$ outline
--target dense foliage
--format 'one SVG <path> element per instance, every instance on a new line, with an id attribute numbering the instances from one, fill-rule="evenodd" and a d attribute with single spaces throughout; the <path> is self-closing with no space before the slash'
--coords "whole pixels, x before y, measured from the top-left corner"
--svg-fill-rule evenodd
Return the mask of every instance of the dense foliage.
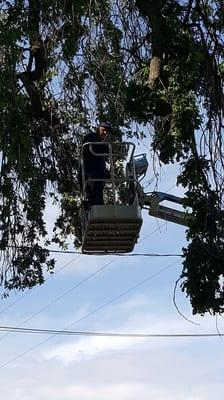
<path id="1" fill-rule="evenodd" d="M 83 0 L 9 0 L 0 1 L 0 106 L 1 196 L 0 202 L 1 221 L 0 249 L 2 253 L 1 281 L 6 290 L 30 287 L 43 282 L 43 265 L 52 270 L 54 263 L 45 247 L 48 243 L 44 215 L 47 197 L 51 196 L 60 207 L 61 213 L 56 221 L 53 240 L 63 246 L 67 235 L 72 234 L 75 241 L 79 218 L 79 194 L 76 176 L 78 145 L 83 133 L 87 132 L 98 119 L 106 119 L 110 121 L 119 140 L 123 133 L 139 135 L 138 129 L 133 134 L 133 126 L 144 125 L 151 136 L 152 148 L 162 164 L 181 162 L 181 172 L 177 180 L 186 188 L 185 205 L 193 210 L 187 233 L 189 245 L 184 251 L 182 279 L 182 290 L 189 296 L 194 313 L 222 313 L 224 309 L 224 241 L 223 237 L 224 221 L 222 212 L 224 171 L 223 156 L 223 115 L 224 103 L 223 88 L 224 66 L 224 10 L 222 1 L 194 0 L 179 1 L 173 0 L 106 0 L 102 2 Z"/>

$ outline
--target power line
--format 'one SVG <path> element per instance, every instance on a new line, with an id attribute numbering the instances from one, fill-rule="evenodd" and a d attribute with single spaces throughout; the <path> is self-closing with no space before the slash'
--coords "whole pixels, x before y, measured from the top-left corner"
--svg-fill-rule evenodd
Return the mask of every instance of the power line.
<path id="1" fill-rule="evenodd" d="M 149 253 L 133 253 L 129 254 L 123 253 L 114 253 L 119 257 L 132 257 L 136 256 L 155 257 L 180 257 L 183 255 L 181 254 L 167 254 Z M 112 255 L 114 254 L 101 253 L 103 254 L 95 253 L 85 253 L 74 251 L 69 251 L 57 250 L 49 249 L 48 251 L 52 253 L 71 254 L 90 255 L 98 256 L 107 255 Z"/>
<path id="2" fill-rule="evenodd" d="M 11 326 L 0 326 L 0 331 L 9 331 L 15 333 L 20 333 L 43 334 L 54 335 L 77 336 L 89 336 L 108 337 L 112 337 L 135 338 L 166 338 L 170 337 L 172 338 L 181 337 L 179 338 L 186 337 L 217 337 L 224 336 L 224 333 L 165 333 L 132 333 L 128 332 L 124 333 L 118 332 L 104 332 L 82 331 L 56 330 L 50 329 L 26 328 L 19 328 Z"/>
<path id="3" fill-rule="evenodd" d="M 176 264 L 177 264 L 177 261 L 165 267 L 152 275 L 149 276 L 144 279 L 133 286 L 129 288 L 123 292 L 121 294 L 114 297 L 110 300 L 104 303 L 96 308 L 77 320 L 70 324 L 64 328 L 64 331 L 69 329 L 73 326 L 77 324 L 100 310 L 116 301 L 133 290 L 147 282 L 170 268 Z M 15 361 L 21 358 L 25 355 L 29 353 L 48 341 L 50 340 L 58 334 L 52 334 L 52 336 L 48 337 L 49 338 L 43 340 L 30 348 L 19 354 L 15 357 L 9 360 L 0 366 L 0 370 L 1 369 Z"/>
<path id="4" fill-rule="evenodd" d="M 95 275 L 104 268 L 111 263 L 120 256 L 137 256 L 160 257 L 180 257 L 182 254 L 152 254 L 148 253 L 138 254 L 137 253 L 133 254 L 121 254 L 117 253 L 115 258 L 105 265 L 90 275 L 82 281 L 55 299 L 44 307 L 38 312 L 33 315 L 26 320 L 21 325 L 26 322 L 27 322 L 43 311 L 51 305 L 57 301 L 88 280 Z M 142 284 L 149 279 L 147 279 L 127 290 L 127 291 L 101 306 L 79 320 L 74 322 L 72 325 L 87 317 L 107 305 L 116 300 L 127 293 L 131 290 L 133 290 L 141 284 Z M 72 251 L 61 251 L 59 250 L 47 249 L 51 252 L 59 253 L 64 254 L 78 254 L 79 256 L 83 253 Z M 19 358 L 33 349 L 38 347 L 41 343 L 31 349 L 29 349 L 21 355 L 18 356 L 11 361 L 11 362 Z M 142 242 L 146 238 L 163 227 L 166 223 L 152 232 L 139 242 Z M 155 274 L 150 278 L 152 278 L 162 272 L 169 267 L 169 266 Z M 11 306 L 19 301 L 19 300 L 11 304 Z M 0 366 L 1 368 L 10 362 Z M 18 327 L 13 329 L 19 329 L 20 325 Z M 27 328 L 23 328 L 23 332 Z M 54 334 L 58 334 L 55 331 Z M 12 330 L 9 329 L 11 333 Z M 24 295 L 22 298 L 26 296 Z M 8 306 L 6 309 L 10 307 Z"/>
<path id="5" fill-rule="evenodd" d="M 122 257 L 120 256 L 127 257 L 141 256 L 154 257 L 181 257 L 184 255 L 180 254 L 168 254 L 146 253 L 136 253 L 128 254 L 120 253 L 116 253 L 116 257 L 112 260 L 115 260 L 117 256 L 118 257 Z M 54 271 L 52 276 L 53 276 L 60 272 L 62 270 L 82 255 L 95 255 L 100 256 L 105 254 L 87 254 L 75 251 L 67 251 L 51 249 L 45 249 L 51 252 L 63 254 L 77 254 L 78 256 L 71 260 L 55 272 Z M 0 310 L 0 314 L 1 314 L 19 302 L 25 297 L 31 293 L 30 291 L 29 291 L 4 308 Z M 157 228 L 149 234 L 147 235 L 141 240 L 138 242 L 140 243 L 166 225 L 166 223 L 165 223 L 160 226 L 162 227 Z M 36 288 L 37 290 L 37 286 L 32 288 L 32 293 Z M 51 277 L 47 277 L 45 281 L 47 281 Z M 107 256 L 111 255 L 113 254 L 106 254 Z"/>
<path id="6" fill-rule="evenodd" d="M 165 254 L 145 253 L 141 253 L 127 254 L 117 253 L 115 258 L 113 260 L 117 257 L 124 256 L 128 257 L 133 256 L 131 257 L 138 256 L 159 257 L 182 257 L 182 254 Z M 53 276 L 60 272 L 62 270 L 82 255 L 90 255 L 79 252 L 73 251 L 64 251 L 51 249 L 50 252 L 65 254 L 77 254 L 78 256 L 71 260 L 63 266 L 57 271 L 53 273 Z M 4 308 L 0 310 L 0 314 L 1 314 L 19 302 L 24 298 L 31 293 L 31 291 L 27 292 L 17 299 Z M 166 223 L 165 223 L 160 227 L 151 232 L 147 235 L 141 240 L 138 242 L 140 243 L 166 225 Z M 32 292 L 35 290 L 37 289 L 37 286 L 32 288 Z M 98 255 L 100 256 L 102 254 L 90 254 L 93 255 Z M 0 340 L 2 339 L 7 335 L 4 335 Z M 111 255 L 113 254 L 107 254 L 108 255 L 106 256 Z M 50 278 L 48 278 L 44 281 L 46 281 Z"/>
<path id="7" fill-rule="evenodd" d="M 60 295 L 47 304 L 38 311 L 20 323 L 17 327 L 18 328 L 19 328 L 23 325 L 31 320 L 44 311 L 49 307 L 57 302 L 63 298 L 76 289 L 81 286 L 89 280 L 94 276 L 100 272 L 104 269 L 115 260 L 115 258 L 110 261 L 102 266 L 82 280 L 73 286 L 65 292 Z M 9 332 L 4 335 L 0 337 L 0 341 L 10 334 L 10 332 Z"/>
<path id="8" fill-rule="evenodd" d="M 27 292 L 11 303 L 2 309 L 0 310 L 0 314 L 1 314 L 19 302 L 28 295 L 39 287 L 40 286 L 36 286 L 32 288 L 32 290 Z M 76 257 L 75 257 L 71 260 L 65 264 L 60 268 L 56 271 L 54 273 L 52 276 L 46 278 L 45 281 L 45 282 L 47 281 L 60 272 L 64 269 L 70 264 L 75 261 L 81 256 L 79 255 Z M 0 339 L 1 341 L 1 337 Z"/>
<path id="9" fill-rule="evenodd" d="M 46 250 L 50 252 L 50 253 L 65 254 L 74 254 L 88 256 L 103 256 L 108 255 L 106 256 L 115 255 L 118 257 L 132 257 L 136 256 L 153 257 L 181 257 L 184 255 L 182 254 L 169 254 L 147 253 L 130 253 L 132 254 L 126 253 L 106 253 L 108 252 L 102 253 L 83 253 L 79 251 L 67 250 L 60 250 L 44 248 L 43 250 Z M 22 248 L 17 246 L 17 250 L 19 248 Z M 27 247 L 27 249 L 30 249 L 30 247 Z M 164 225 L 160 226 L 163 227 Z"/>
<path id="10" fill-rule="evenodd" d="M 93 273 L 88 276 L 82 281 L 49 303 L 39 311 L 32 315 L 16 327 L 19 328 L 25 323 L 29 321 L 53 304 L 65 296 L 73 290 L 74 290 L 102 270 L 107 266 L 117 259 L 118 257 L 116 256 L 109 262 L 105 264 Z M 99 307 L 78 320 L 69 325 L 64 329 L 69 329 L 70 327 L 98 311 L 129 292 L 133 290 L 150 279 L 151 279 L 177 263 L 177 262 L 172 264 L 159 271 L 150 277 L 124 292 L 121 295 L 117 296 L 108 302 Z M 38 347 L 49 339 L 45 339 L 45 340 L 36 345 L 15 357 L 4 364 L 0 365 L 0 368 L 2 368 L 26 354 Z M 166 222 L 160 227 L 156 228 L 155 230 L 151 232 L 142 239 L 138 242 L 140 243 L 152 235 L 166 225 Z M 4 340 L 3 339 L 12 332 L 8 332 L 0 338 L 0 340 Z"/>
<path id="11" fill-rule="evenodd" d="M 60 296 L 51 302 L 49 303 L 39 311 L 37 313 L 33 314 L 19 325 L 17 326 L 19 327 L 30 320 L 50 306 L 65 296 L 69 293 L 76 288 L 76 284 L 75 287 L 74 287 L 70 289 L 61 296 Z M 22 296 L 18 299 L 16 300 L 12 303 L 1 310 L 0 309 L 0 314 L 2 313 L 17 303 L 29 294 L 31 293 L 29 291 Z M 79 255 L 67 263 L 57 271 L 54 275 L 62 270 L 66 267 L 72 262 L 74 261 L 82 255 L 82 253 L 79 253 Z M 160 228 L 156 228 L 155 230 L 151 232 L 138 242 L 140 243 L 153 234 L 159 230 L 160 230 Z M 94 273 L 87 277 L 83 280 L 85 281 L 89 279 L 96 274 Z M 111 260 L 111 263 L 117 259 L 118 255 Z M 6 334 L 0 338 L 0 340 L 1 340 L 8 335 Z M 165 226 L 166 224 L 165 222 L 161 227 Z M 95 272 L 97 273 L 101 270 L 99 269 Z M 82 281 L 81 281 L 79 286 L 81 286 Z M 34 290 L 38 287 L 34 287 L 33 290 Z M 106 265 L 106 266 L 110 264 L 110 262 Z"/>
<path id="12" fill-rule="evenodd" d="M 181 257 L 184 255 L 180 254 L 166 254 L 146 253 L 139 253 L 127 254 L 117 253 L 115 258 L 111 261 L 113 262 L 117 257 L 133 257 L 137 256 L 150 257 Z M 77 259 L 82 255 L 88 255 L 83 253 L 74 251 L 67 251 L 53 250 L 53 249 L 48 251 L 63 254 L 77 254 L 78 256 L 71 260 L 55 272 L 54 272 L 52 276 L 54 276 L 65 268 L 70 264 Z M 1 314 L 19 302 L 24 298 L 31 293 L 31 291 L 29 291 L 24 294 L 14 301 L 2 309 L 0 310 L 0 314 Z M 153 233 L 157 231 L 166 224 L 163 224 L 161 227 L 152 232 L 140 241 L 139 243 L 141 242 Z M 32 288 L 32 292 L 37 289 L 38 288 L 37 286 Z M 48 277 L 45 281 L 46 281 L 52 277 Z M 100 254 L 90 254 L 93 255 L 102 255 Z M 41 313 L 45 308 L 40 311 Z M 36 316 L 39 312 L 35 314 Z M 3 336 L 0 340 L 4 337 L 6 336 Z M 27 320 L 24 322 L 23 323 L 27 322 Z M 112 254 L 108 254 L 106 255 L 110 255 Z"/>

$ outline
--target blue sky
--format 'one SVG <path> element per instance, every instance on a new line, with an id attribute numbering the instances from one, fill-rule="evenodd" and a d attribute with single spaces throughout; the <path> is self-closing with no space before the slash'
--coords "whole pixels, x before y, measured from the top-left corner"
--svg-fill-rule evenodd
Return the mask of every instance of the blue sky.
<path id="1" fill-rule="evenodd" d="M 74 400 L 105 400 L 109 399 L 124 400 L 148 399 L 167 400 L 218 400 L 224 391 L 223 374 L 223 338 L 119 338 L 79 336 L 75 337 L 38 335 L 13 333 L 7 335 L 2 333 L 0 337 L 1 355 L 0 370 L 1 398 L 13 400 Z M 181 258 L 162 258 L 142 257 L 92 256 L 69 254 L 58 254 L 55 274 L 47 278 L 45 285 L 23 293 L 12 293 L 9 299 L 1 300 L 0 309 L 0 325 L 8 325 L 49 329 L 66 329 L 107 332 L 170 333 L 215 333 L 217 322 L 220 332 L 224 327 L 224 318 L 192 316 L 189 300 L 177 289 L 176 300 L 180 311 L 195 324 L 189 322 L 178 313 L 173 304 L 173 295 L 174 285 L 181 272 Z M 185 228 L 150 217 L 144 212 L 144 222 L 139 241 L 133 253 L 180 253 L 185 243 Z M 163 169 L 158 190 L 166 191 L 175 184 L 176 166 Z M 101 270 L 84 283 L 75 288 L 80 282 L 103 266 Z M 56 210 L 49 208 L 47 215 L 49 225 Z M 181 189 L 174 187 L 169 193 L 176 194 L 181 193 Z M 152 176 L 150 169 L 146 181 Z"/>

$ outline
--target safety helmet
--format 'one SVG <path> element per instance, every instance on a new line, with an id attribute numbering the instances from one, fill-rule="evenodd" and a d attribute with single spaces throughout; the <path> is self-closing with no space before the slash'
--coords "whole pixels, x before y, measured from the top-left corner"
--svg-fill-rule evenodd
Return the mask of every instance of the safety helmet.
<path id="1" fill-rule="evenodd" d="M 98 127 L 103 127 L 108 128 L 111 132 L 112 128 L 111 126 L 110 123 L 103 121 L 99 123 Z"/>

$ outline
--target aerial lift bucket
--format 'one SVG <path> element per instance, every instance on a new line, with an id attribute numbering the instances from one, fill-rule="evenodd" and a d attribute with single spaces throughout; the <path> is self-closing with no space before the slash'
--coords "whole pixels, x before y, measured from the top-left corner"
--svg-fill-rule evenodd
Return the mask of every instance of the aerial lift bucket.
<path id="1" fill-rule="evenodd" d="M 142 224 L 141 208 L 138 203 L 138 199 L 137 192 L 131 205 L 127 204 L 121 204 L 117 201 L 116 194 L 118 187 L 121 182 L 117 180 L 114 174 L 114 157 L 118 157 L 113 152 L 113 145 L 108 142 L 108 153 L 110 164 L 111 177 L 110 181 L 113 200 L 113 204 L 105 205 L 92 205 L 89 210 L 83 213 L 82 234 L 82 253 L 89 253 L 103 254 L 108 253 L 124 253 L 132 251 L 137 241 Z M 134 143 L 122 143 L 123 146 L 130 150 L 127 161 L 127 165 L 132 168 L 132 180 L 135 181 L 136 177 L 134 165 L 134 160 L 133 156 L 135 147 Z M 90 145 L 90 150 L 96 155 L 92 149 L 93 143 L 86 143 L 84 146 Z M 83 161 L 81 157 L 81 166 Z"/>

